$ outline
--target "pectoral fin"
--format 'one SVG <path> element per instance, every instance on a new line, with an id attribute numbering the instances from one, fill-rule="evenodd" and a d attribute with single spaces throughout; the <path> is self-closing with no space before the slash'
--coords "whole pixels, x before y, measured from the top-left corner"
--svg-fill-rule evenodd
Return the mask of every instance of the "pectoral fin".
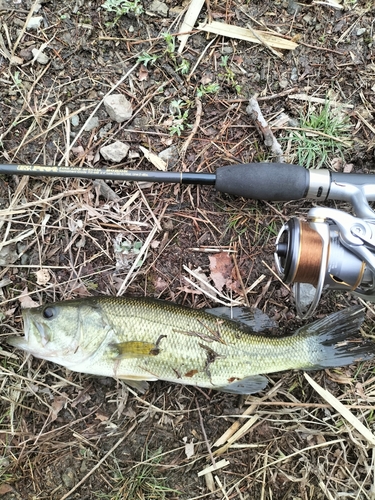
<path id="1" fill-rule="evenodd" d="M 261 375 L 253 375 L 240 380 L 231 383 L 226 386 L 215 387 L 215 391 L 216 390 L 227 393 L 238 394 L 252 394 L 258 392 L 262 390 L 267 386 L 268 382 L 267 378 Z"/>
<path id="2" fill-rule="evenodd" d="M 154 356 L 158 355 L 160 351 L 156 344 L 148 342 L 136 341 L 128 341 L 120 343 L 112 344 L 111 343 L 111 347 L 115 349 L 118 354 L 117 359 L 140 358 L 150 356 Z"/>
<path id="3" fill-rule="evenodd" d="M 148 390 L 149 386 L 148 382 L 144 380 L 132 380 L 128 378 L 124 378 L 120 377 L 125 383 L 125 384 L 135 389 L 142 394 L 144 393 Z"/>

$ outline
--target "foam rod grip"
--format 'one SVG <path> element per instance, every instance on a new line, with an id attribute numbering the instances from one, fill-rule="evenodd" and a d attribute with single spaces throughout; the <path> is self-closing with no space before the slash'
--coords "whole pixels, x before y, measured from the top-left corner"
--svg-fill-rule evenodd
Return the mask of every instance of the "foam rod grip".
<path id="1" fill-rule="evenodd" d="M 308 170 L 299 165 L 286 164 L 282 163 L 251 163 L 219 167 L 216 172 L 216 178 L 215 187 L 218 191 L 251 199 L 277 201 L 285 201 L 301 199 L 306 197 L 309 186 L 309 174 Z"/>

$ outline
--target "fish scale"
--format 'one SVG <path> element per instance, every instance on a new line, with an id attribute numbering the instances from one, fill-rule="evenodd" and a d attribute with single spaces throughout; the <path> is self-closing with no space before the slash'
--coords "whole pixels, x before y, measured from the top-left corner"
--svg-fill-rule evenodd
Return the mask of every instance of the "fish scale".
<path id="1" fill-rule="evenodd" d="M 345 365 L 360 360 L 372 359 L 375 352 L 375 345 L 357 334 L 364 317 L 363 310 L 357 306 L 345 309 L 301 328 L 289 336 L 271 336 L 255 334 L 248 324 L 222 318 L 208 311 L 193 309 L 168 302 L 141 298 L 121 297 L 92 297 L 78 300 L 58 302 L 23 311 L 25 327 L 25 337 L 10 337 L 7 342 L 36 356 L 56 363 L 78 372 L 124 379 L 133 385 L 140 381 L 162 380 L 220 390 L 235 393 L 252 393 L 263 389 L 267 384 L 266 374 L 291 369 L 315 369 Z"/>

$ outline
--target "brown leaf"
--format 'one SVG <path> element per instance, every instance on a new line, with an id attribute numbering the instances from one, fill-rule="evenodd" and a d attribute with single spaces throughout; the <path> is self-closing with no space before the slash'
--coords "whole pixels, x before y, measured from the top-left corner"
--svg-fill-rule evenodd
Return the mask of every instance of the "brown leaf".
<path id="1" fill-rule="evenodd" d="M 141 65 L 138 73 L 138 77 L 139 81 L 148 81 L 148 77 L 149 73 L 145 66 L 143 65 Z"/>
<path id="2" fill-rule="evenodd" d="M 216 288 L 221 292 L 223 288 L 230 281 L 233 265 L 231 258 L 227 252 L 223 252 L 210 256 L 209 255 L 210 264 L 211 278 L 214 283 Z"/>
<path id="3" fill-rule="evenodd" d="M 32 299 L 29 295 L 28 292 L 28 288 L 26 287 L 21 294 L 18 299 L 22 308 L 30 308 L 37 307 L 40 305 Z"/>
<path id="4" fill-rule="evenodd" d="M 0 497 L 1 497 L 7 493 L 15 492 L 14 491 L 14 489 L 9 485 L 5 483 L 4 483 L 0 485 Z"/>
<path id="5" fill-rule="evenodd" d="M 53 422 L 57 418 L 59 413 L 64 406 L 67 400 L 67 395 L 56 396 L 51 406 L 52 408 L 50 416 L 51 422 Z"/>
<path id="6" fill-rule="evenodd" d="M 96 412 L 95 415 L 95 419 L 102 421 L 100 422 L 107 421 L 108 421 L 109 417 L 104 414 L 100 412 Z"/>

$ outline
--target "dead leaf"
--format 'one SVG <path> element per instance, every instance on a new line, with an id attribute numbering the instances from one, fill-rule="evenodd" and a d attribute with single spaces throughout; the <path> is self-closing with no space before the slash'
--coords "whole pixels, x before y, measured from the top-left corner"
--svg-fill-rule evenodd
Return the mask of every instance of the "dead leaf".
<path id="1" fill-rule="evenodd" d="M 227 252 L 223 252 L 210 256 L 209 256 L 211 276 L 216 288 L 220 291 L 222 291 L 225 285 L 229 284 L 228 281 L 231 281 L 231 276 L 233 268 L 233 264 L 231 258 Z"/>
<path id="2" fill-rule="evenodd" d="M 95 419 L 102 421 L 100 422 L 107 421 L 108 421 L 109 417 L 104 414 L 100 412 L 96 412 L 95 415 Z"/>
<path id="3" fill-rule="evenodd" d="M 15 491 L 11 486 L 5 483 L 4 483 L 0 485 L 0 497 L 4 497 L 2 496 L 6 494 L 6 493 L 10 493 Z"/>
<path id="4" fill-rule="evenodd" d="M 259 39 L 263 39 L 270 47 L 288 50 L 295 50 L 298 46 L 296 43 L 265 31 L 257 30 L 250 30 L 246 28 L 215 21 L 210 22 L 212 23 L 201 23 L 198 27 L 198 29 L 211 33 L 224 36 L 230 38 L 234 38 L 247 41 L 258 44 L 262 43 Z M 255 35 L 258 35 L 258 39 Z"/>
<path id="5" fill-rule="evenodd" d="M 147 69 L 144 65 L 141 65 L 138 73 L 138 77 L 139 81 L 148 81 L 148 77 L 149 73 Z"/>
<path id="6" fill-rule="evenodd" d="M 68 397 L 64 393 L 60 396 L 57 396 L 52 403 L 51 407 L 50 420 L 52 423 L 57 418 L 59 413 L 61 410 L 65 405 L 67 401 Z"/>
<path id="7" fill-rule="evenodd" d="M 47 284 L 50 280 L 50 273 L 48 269 L 43 268 L 41 269 L 35 273 L 37 278 L 37 284 L 43 286 Z"/>
<path id="8" fill-rule="evenodd" d="M 30 296 L 28 290 L 27 286 L 22 293 L 18 298 L 19 302 L 20 302 L 21 308 L 28 308 L 39 307 L 40 304 L 34 301 Z"/>
<path id="9" fill-rule="evenodd" d="M 188 438 L 184 436 L 183 440 L 185 444 L 185 452 L 186 456 L 188 459 L 192 457 L 194 454 L 194 444 L 192 439 L 191 442 L 188 442 Z"/>
<path id="10" fill-rule="evenodd" d="M 84 157 L 85 153 L 85 152 L 84 148 L 80 145 L 76 147 L 74 147 L 72 148 L 72 152 L 79 158 L 80 158 Z"/>
<path id="11" fill-rule="evenodd" d="M 81 404 L 91 400 L 91 398 L 89 394 L 84 390 L 80 390 L 77 396 L 71 404 L 72 407 L 76 407 L 79 404 Z"/>

